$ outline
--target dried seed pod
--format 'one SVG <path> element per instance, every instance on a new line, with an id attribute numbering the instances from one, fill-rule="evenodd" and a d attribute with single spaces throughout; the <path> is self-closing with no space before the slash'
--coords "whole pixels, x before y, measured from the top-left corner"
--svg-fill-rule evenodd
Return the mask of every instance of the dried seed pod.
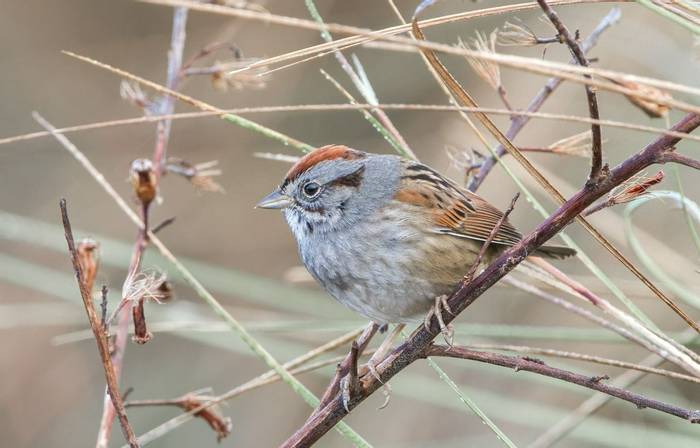
<path id="1" fill-rule="evenodd" d="M 548 147 L 553 153 L 570 155 L 582 157 L 590 157 L 592 152 L 592 132 L 589 130 L 561 139 L 548 146 Z"/>
<path id="2" fill-rule="evenodd" d="M 154 337 L 147 328 L 145 316 L 144 304 L 144 300 L 142 299 L 132 307 L 132 314 L 134 326 L 134 334 L 132 338 L 132 341 L 139 344 L 144 344 Z"/>
<path id="3" fill-rule="evenodd" d="M 210 161 L 197 164 L 194 164 L 179 158 L 170 157 L 167 161 L 165 169 L 169 172 L 180 175 L 190 181 L 195 188 L 203 191 L 224 193 L 224 188 L 213 179 L 213 178 L 222 174 L 222 171 L 216 167 L 219 161 Z"/>
<path id="4" fill-rule="evenodd" d="M 218 406 L 213 405 L 206 408 L 196 413 L 195 415 L 205 420 L 216 434 L 219 442 L 230 434 L 232 427 L 232 422 L 230 417 L 223 417 Z M 187 394 L 178 401 L 178 405 L 186 412 L 192 411 L 208 401 L 210 397 L 200 397 L 194 394 Z"/>
<path id="5" fill-rule="evenodd" d="M 157 192 L 157 188 L 156 177 L 152 161 L 148 159 L 137 159 L 132 162 L 130 170 L 130 179 L 135 195 L 144 206 L 146 206 L 150 204 L 156 196 Z"/>
<path id="6" fill-rule="evenodd" d="M 654 100 L 668 101 L 672 99 L 671 94 L 660 89 L 650 86 L 628 81 L 620 81 L 609 79 L 614 83 L 643 95 L 648 96 L 654 99 L 648 99 L 635 94 L 625 95 L 628 100 L 652 118 L 662 118 L 668 115 L 669 107 Z"/>
<path id="7" fill-rule="evenodd" d="M 500 68 L 498 64 L 494 62 L 470 57 L 465 57 L 468 62 L 479 76 L 495 90 L 499 90 L 501 86 L 501 79 Z M 460 38 L 459 45 L 461 48 L 484 52 L 496 53 L 495 47 L 497 36 L 497 30 L 494 30 L 488 38 L 481 32 L 476 32 L 476 38 L 472 40 L 471 45 L 466 45 Z"/>
<path id="8" fill-rule="evenodd" d="M 664 171 L 660 171 L 651 177 L 648 177 L 643 173 L 636 176 L 611 191 L 608 196 L 608 202 L 612 205 L 630 202 L 631 201 L 644 195 L 648 194 L 648 189 L 662 181 L 664 177 Z"/>
<path id="9" fill-rule="evenodd" d="M 147 300 L 159 303 L 168 298 L 163 296 L 172 293 L 168 290 L 168 286 L 163 286 L 167 281 L 166 275 L 162 273 L 154 271 L 148 271 L 144 272 L 140 272 L 127 278 L 122 289 L 122 297 L 126 300 L 133 302 Z"/>
<path id="10" fill-rule="evenodd" d="M 95 240 L 85 238 L 77 244 L 77 253 L 80 265 L 83 272 L 83 277 L 85 281 L 88 291 L 92 291 L 97 271 L 99 267 L 99 245 Z"/>
<path id="11" fill-rule="evenodd" d="M 142 110 L 148 115 L 150 113 L 153 106 L 153 101 L 143 91 L 138 83 L 124 80 L 120 84 L 120 97 Z"/>
<path id="12" fill-rule="evenodd" d="M 498 30 L 497 34 L 496 43 L 501 46 L 522 46 L 526 47 L 538 45 L 542 42 L 529 27 L 521 23 L 515 23 L 506 21 L 502 29 Z"/>

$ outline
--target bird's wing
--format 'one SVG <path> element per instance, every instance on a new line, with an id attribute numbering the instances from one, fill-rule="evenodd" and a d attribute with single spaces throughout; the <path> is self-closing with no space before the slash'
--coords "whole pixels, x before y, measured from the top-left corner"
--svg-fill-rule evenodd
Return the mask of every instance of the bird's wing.
<path id="1" fill-rule="evenodd" d="M 437 233 L 480 241 L 485 241 L 504 214 L 476 194 L 470 192 L 426 166 L 413 161 L 405 161 L 403 173 L 397 192 L 393 198 L 397 201 L 414 206 L 435 226 L 432 230 Z M 513 225 L 506 220 L 502 225 L 492 242 L 498 244 L 510 246 L 520 241 L 522 236 Z"/>

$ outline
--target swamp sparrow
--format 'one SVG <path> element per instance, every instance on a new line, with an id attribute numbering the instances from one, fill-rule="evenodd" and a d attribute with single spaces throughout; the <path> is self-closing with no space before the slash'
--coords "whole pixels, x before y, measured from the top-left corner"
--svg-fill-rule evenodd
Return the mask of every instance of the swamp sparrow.
<path id="1" fill-rule="evenodd" d="M 335 299 L 377 323 L 405 323 L 418 320 L 436 304 L 436 298 L 450 293 L 474 263 L 483 244 L 502 216 L 501 212 L 477 195 L 470 192 L 423 164 L 393 155 L 370 154 L 338 145 L 328 145 L 307 154 L 292 167 L 279 187 L 256 206 L 263 208 L 282 209 L 297 242 L 301 259 L 311 274 Z M 506 220 L 489 247 L 483 263 L 487 263 L 505 249 L 521 240 L 521 234 Z M 542 246 L 533 255 L 561 258 L 575 254 L 572 249 L 558 246 Z"/>

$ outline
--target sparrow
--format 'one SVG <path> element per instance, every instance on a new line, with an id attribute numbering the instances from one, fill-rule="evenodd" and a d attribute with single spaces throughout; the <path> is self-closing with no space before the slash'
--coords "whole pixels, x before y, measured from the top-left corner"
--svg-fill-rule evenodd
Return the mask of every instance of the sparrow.
<path id="1" fill-rule="evenodd" d="M 328 145 L 310 152 L 295 163 L 277 188 L 257 204 L 258 208 L 281 209 L 296 240 L 301 260 L 314 279 L 336 300 L 378 324 L 402 324 L 418 321 L 438 306 L 436 299 L 450 294 L 474 263 L 482 246 L 503 215 L 495 206 L 424 164 L 394 155 L 372 154 L 340 145 Z M 506 219 L 499 229 L 482 260 L 485 265 L 504 250 L 520 241 L 523 235 Z M 533 255 L 555 258 L 564 258 L 575 254 L 574 249 L 558 246 L 541 246 Z"/>

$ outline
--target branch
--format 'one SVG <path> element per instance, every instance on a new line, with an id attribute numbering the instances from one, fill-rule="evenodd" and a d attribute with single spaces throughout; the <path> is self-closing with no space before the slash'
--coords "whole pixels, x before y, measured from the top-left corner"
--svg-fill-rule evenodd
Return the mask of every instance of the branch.
<path id="1" fill-rule="evenodd" d="M 621 14 L 619 8 L 614 8 L 605 16 L 589 36 L 581 45 L 582 51 L 587 52 L 596 44 L 601 34 L 619 20 Z M 483 162 L 479 171 L 470 181 L 467 187 L 472 192 L 476 191 L 480 186 L 497 162 L 499 158 L 506 154 L 506 148 L 500 143 L 494 151 L 496 156 L 492 155 Z M 554 77 L 549 79 L 542 89 L 536 94 L 530 102 L 527 108 L 527 112 L 537 112 L 549 97 L 562 83 L 563 79 L 558 77 Z M 530 120 L 530 116 L 520 115 L 511 121 L 510 126 L 505 135 L 512 141 Z M 577 61 L 571 60 L 572 65 Z"/>
<path id="2" fill-rule="evenodd" d="M 493 240 L 500 230 L 503 224 L 513 210 L 520 195 L 519 191 L 513 198 L 507 210 L 502 215 L 493 228 L 487 238 L 481 246 L 480 250 L 468 273 L 464 276 L 467 281 L 471 281 L 486 252 L 491 244 Z"/>
<path id="3" fill-rule="evenodd" d="M 188 9 L 184 7 L 178 7 L 174 9 L 173 18 L 173 27 L 171 37 L 171 44 L 168 53 L 168 62 L 166 86 L 168 89 L 177 90 L 179 82 L 181 79 L 181 69 L 186 33 L 187 14 Z M 157 177 L 159 178 L 163 172 L 171 126 L 171 120 L 158 121 L 156 144 L 153 159 Z M 173 113 L 175 104 L 175 97 L 166 95 L 161 98 L 158 110 L 159 115 L 169 115 Z"/>
<path id="4" fill-rule="evenodd" d="M 661 163 L 675 163 L 687 166 L 696 169 L 700 170 L 700 161 L 678 153 L 674 151 L 668 151 L 659 157 L 658 162 Z"/>
<path id="5" fill-rule="evenodd" d="M 445 314 L 444 320 L 449 323 L 488 289 L 525 259 L 527 255 L 539 247 L 570 223 L 584 210 L 595 201 L 639 172 L 656 162 L 657 157 L 678 143 L 680 139 L 665 136 L 658 138 L 611 170 L 606 179 L 602 182 L 584 187 L 576 193 L 533 231 L 527 235 L 518 243 L 505 251 L 483 271 L 469 283 L 461 282 L 447 301 L 454 314 Z M 409 365 L 425 356 L 433 340 L 439 332 L 438 324 L 433 320 L 429 329 L 419 326 L 408 340 L 393 351 L 377 368 L 380 378 L 375 378 L 371 375 L 366 375 L 361 378 L 362 390 L 347 403 L 350 411 L 389 380 Z M 329 404 L 312 415 L 304 425 L 282 445 L 285 447 L 308 446 L 317 440 L 347 415 L 342 398 L 337 395 Z M 689 132 L 700 126 L 700 115 L 688 114 L 673 127 L 674 131 Z M 685 414 L 680 415 L 673 409 L 659 405 L 654 407 L 687 418 L 698 418 Z M 607 387 L 599 389 L 619 393 Z"/>
<path id="6" fill-rule="evenodd" d="M 700 423 L 700 410 L 690 410 L 649 398 L 621 388 L 606 384 L 604 381 L 609 379 L 608 375 L 592 377 L 549 366 L 540 360 L 527 357 L 511 356 L 488 352 L 477 351 L 464 347 L 430 346 L 424 356 L 441 356 L 468 360 L 472 360 L 514 369 L 516 372 L 525 371 L 557 379 L 601 392 L 633 404 L 639 409 L 650 408 L 684 419 L 692 423 Z"/>
<path id="7" fill-rule="evenodd" d="M 65 199 L 61 199 L 60 206 L 65 236 L 70 254 L 73 267 L 89 322 L 98 346 L 107 384 L 107 390 L 116 410 L 125 437 L 132 448 L 139 448 L 137 440 L 128 420 L 119 388 L 117 377 L 110 353 L 108 338 L 103 329 L 104 328 L 94 306 L 91 293 L 88 289 L 79 260 L 69 219 Z"/>
<path id="8" fill-rule="evenodd" d="M 569 359 L 588 362 L 644 372 L 700 384 L 700 378 L 671 371 L 629 362 L 592 355 L 560 350 L 536 347 L 514 345 L 488 344 L 470 344 L 464 348 L 473 349 L 503 350 L 512 352 L 525 353 Z"/>
<path id="9" fill-rule="evenodd" d="M 567 45 L 571 51 L 578 64 L 584 67 L 588 67 L 588 61 L 583 50 L 580 45 L 570 33 L 568 29 L 549 5 L 546 0 L 536 0 L 544 12 L 555 27 L 559 35 Z M 605 175 L 602 159 L 602 144 L 601 129 L 599 125 L 595 124 L 591 125 L 592 137 L 592 151 L 591 168 L 588 180 L 588 183 L 596 183 L 601 180 L 601 176 Z M 588 102 L 589 114 L 591 118 L 596 120 L 600 118 L 597 99 L 595 92 L 592 86 L 586 84 L 585 89 Z M 584 75 L 585 78 L 591 79 L 591 75 Z"/>

